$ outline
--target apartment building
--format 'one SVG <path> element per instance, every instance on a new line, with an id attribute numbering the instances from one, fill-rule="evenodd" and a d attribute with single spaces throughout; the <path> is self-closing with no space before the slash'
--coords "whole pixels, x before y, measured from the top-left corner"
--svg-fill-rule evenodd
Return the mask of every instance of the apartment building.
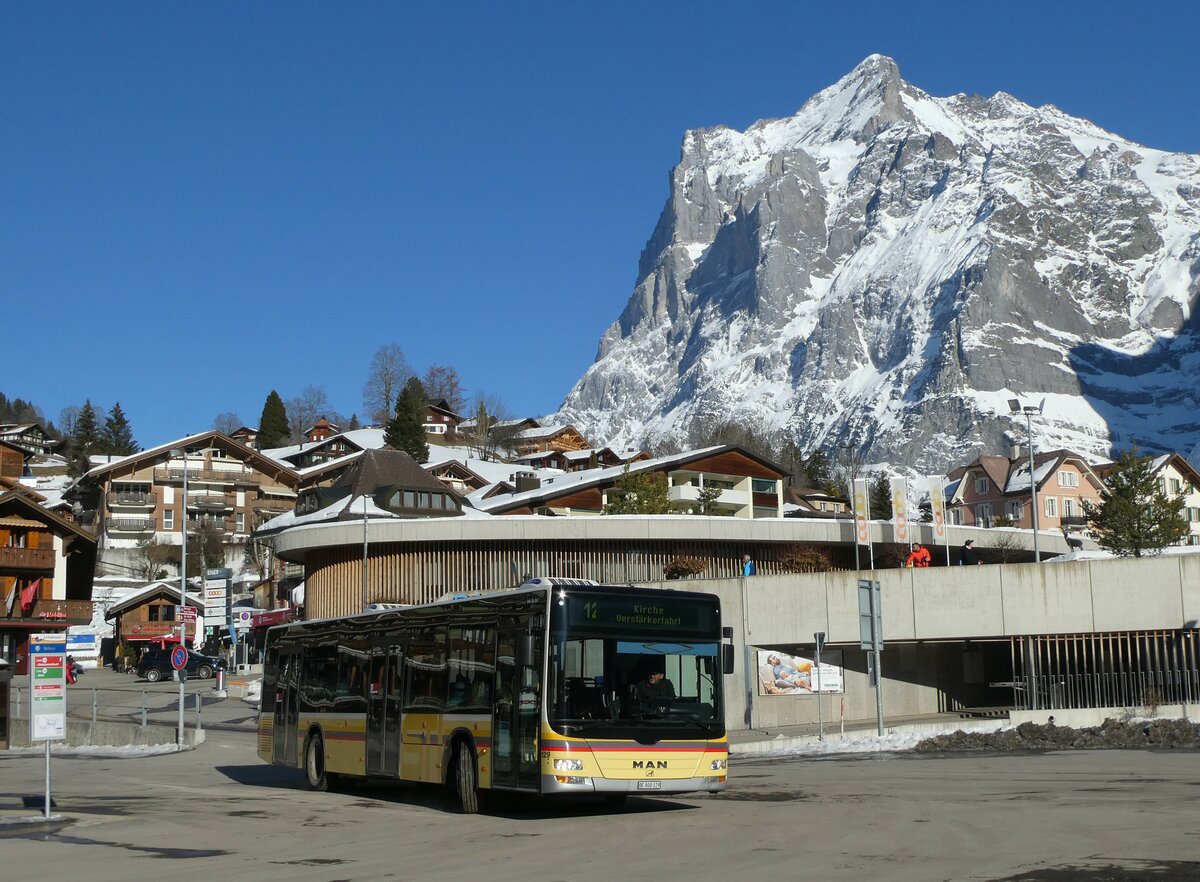
<path id="1" fill-rule="evenodd" d="M 1015 527 L 1031 529 L 1033 524 L 1029 460 L 1014 450 L 1015 457 L 984 455 L 967 465 L 953 470 L 947 475 L 946 486 L 948 520 L 952 525 L 993 527 L 999 518 L 1005 519 Z M 1099 503 L 1102 479 L 1080 454 L 1067 450 L 1056 450 L 1034 455 L 1034 462 L 1039 530 L 1064 529 L 1068 531 L 1083 531 L 1087 525 L 1082 502 Z"/>
<path id="2" fill-rule="evenodd" d="M 208 431 L 93 467 L 68 490 L 67 497 L 73 502 L 79 523 L 96 532 L 100 563 L 124 571 L 137 565 L 138 549 L 151 541 L 172 545 L 181 545 L 185 509 L 188 534 L 217 531 L 227 547 L 228 558 L 240 567 L 240 547 L 257 527 L 277 514 L 293 509 L 299 478 L 295 470 L 277 460 L 268 457 L 219 432 Z"/>

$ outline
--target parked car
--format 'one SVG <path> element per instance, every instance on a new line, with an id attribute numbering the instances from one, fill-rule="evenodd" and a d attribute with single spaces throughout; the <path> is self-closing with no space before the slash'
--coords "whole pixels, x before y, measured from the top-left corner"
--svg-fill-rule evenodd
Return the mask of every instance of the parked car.
<path id="1" fill-rule="evenodd" d="M 137 676 L 142 677 L 151 682 L 156 682 L 172 675 L 171 653 L 174 647 L 168 646 L 164 648 L 154 647 L 147 649 L 137 663 L 136 670 Z M 224 670 L 228 667 L 224 658 L 205 655 L 194 651 L 189 651 L 185 669 L 189 675 L 202 679 L 211 678 L 216 670 Z"/>

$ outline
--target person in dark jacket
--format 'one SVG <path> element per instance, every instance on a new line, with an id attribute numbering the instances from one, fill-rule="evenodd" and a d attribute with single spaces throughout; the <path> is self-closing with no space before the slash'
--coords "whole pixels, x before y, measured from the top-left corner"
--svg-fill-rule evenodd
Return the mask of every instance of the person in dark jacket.
<path id="1" fill-rule="evenodd" d="M 961 549 L 960 565 L 979 565 L 981 562 L 978 553 L 973 547 L 974 543 L 974 539 L 967 539 L 964 543 Z"/>
<path id="2" fill-rule="evenodd" d="M 665 678 L 665 674 L 660 671 L 654 671 L 636 685 L 635 692 L 637 703 L 644 708 L 666 705 L 677 696 L 670 680 Z"/>

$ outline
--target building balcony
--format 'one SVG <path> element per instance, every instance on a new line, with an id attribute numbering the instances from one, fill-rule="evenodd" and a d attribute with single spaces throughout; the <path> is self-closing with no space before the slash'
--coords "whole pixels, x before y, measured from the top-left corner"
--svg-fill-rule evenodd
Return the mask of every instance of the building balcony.
<path id="1" fill-rule="evenodd" d="M 189 510 L 196 511 L 228 511 L 234 508 L 234 500 L 230 497 L 218 495 L 208 495 L 206 496 L 189 496 L 188 503 Z"/>
<path id="2" fill-rule="evenodd" d="M 55 554 L 53 548 L 20 548 L 0 547 L 0 571 L 26 570 L 51 571 L 55 568 Z"/>
<path id="3" fill-rule="evenodd" d="M 193 534 L 202 530 L 210 530 L 223 533 L 232 531 L 232 527 L 224 518 L 207 516 L 203 516 L 188 519 L 188 530 L 189 534 Z"/>
<path id="4" fill-rule="evenodd" d="M 1085 529 L 1088 525 L 1088 518 L 1085 516 L 1064 516 L 1060 518 L 1061 527 L 1070 528 Z"/>
<path id="5" fill-rule="evenodd" d="M 24 612 L 20 603 L 14 603 L 11 616 L 7 617 L 6 622 L 36 626 L 40 624 L 83 625 L 92 623 L 93 603 L 89 600 L 64 600 L 37 598 L 29 609 L 28 613 Z"/>
<path id="6" fill-rule="evenodd" d="M 106 532 L 111 534 L 120 533 L 143 533 L 152 532 L 157 528 L 154 518 L 123 518 L 106 518 Z"/>
<path id="7" fill-rule="evenodd" d="M 125 507 L 147 508 L 156 506 L 156 496 L 150 492 L 108 492 L 105 497 L 109 508 Z"/>
<path id="8" fill-rule="evenodd" d="M 688 504 L 697 502 L 702 488 L 698 485 L 689 483 L 668 488 L 668 500 L 674 503 Z M 749 502 L 748 494 L 743 490 L 730 489 L 722 487 L 722 491 L 715 501 L 719 505 L 742 507 Z M 772 497 L 772 505 L 776 499 Z"/>
<path id="9" fill-rule="evenodd" d="M 250 485 L 258 485 L 262 480 L 262 476 L 255 472 L 247 470 L 220 470 L 188 467 L 187 472 L 188 483 L 208 483 Z M 156 481 L 182 484 L 184 477 L 184 471 L 182 467 L 171 466 L 167 467 L 159 466 L 154 469 L 154 477 Z"/>
<path id="10" fill-rule="evenodd" d="M 253 512 L 257 513 L 261 513 L 272 516 L 288 512 L 293 510 L 295 506 L 295 500 L 279 499 L 259 499 L 250 501 L 250 507 Z"/>

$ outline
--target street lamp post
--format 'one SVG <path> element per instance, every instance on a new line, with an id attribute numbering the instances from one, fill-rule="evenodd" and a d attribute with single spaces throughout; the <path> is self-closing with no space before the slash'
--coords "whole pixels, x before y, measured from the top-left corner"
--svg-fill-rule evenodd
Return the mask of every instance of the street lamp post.
<path id="1" fill-rule="evenodd" d="M 1034 553 L 1036 562 L 1040 563 L 1039 535 L 1039 521 L 1034 463 L 1032 420 L 1033 415 L 1041 415 L 1045 404 L 1045 398 L 1036 408 L 1031 405 L 1022 406 L 1018 399 L 1009 399 L 1010 412 L 1014 414 L 1025 414 L 1027 423 L 1028 451 L 1031 491 L 1031 509 Z"/>
<path id="2" fill-rule="evenodd" d="M 177 452 L 182 453 L 183 463 L 183 476 L 181 530 L 181 564 L 180 587 L 180 605 L 176 617 L 179 628 L 179 645 L 186 646 L 186 622 L 180 617 L 186 605 L 187 535 L 188 499 L 188 456 L 186 447 L 170 452 L 172 456 Z M 183 742 L 185 689 L 184 688 L 184 671 L 178 670 L 174 673 L 179 684 L 179 702 L 177 732 L 177 745 L 182 746 Z"/>

